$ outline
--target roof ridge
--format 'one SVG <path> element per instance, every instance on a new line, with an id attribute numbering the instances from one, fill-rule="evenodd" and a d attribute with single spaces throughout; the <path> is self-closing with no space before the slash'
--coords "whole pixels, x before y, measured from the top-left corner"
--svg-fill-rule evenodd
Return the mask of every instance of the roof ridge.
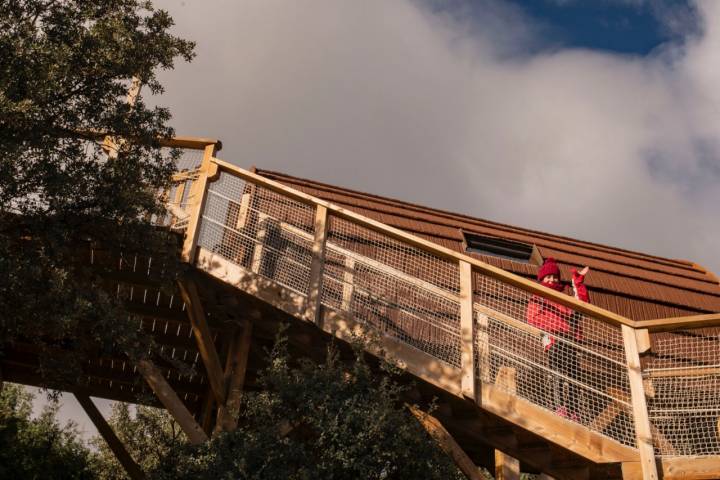
<path id="1" fill-rule="evenodd" d="M 695 272 L 702 273 L 693 262 L 685 260 L 671 259 L 628 249 L 601 244 L 536 230 L 534 230 L 470 216 L 470 215 L 453 212 L 425 206 L 401 200 L 329 184 L 270 170 L 257 169 L 257 175 L 272 175 L 288 179 L 296 180 L 317 187 L 321 189 L 353 194 L 357 196 L 374 199 L 386 204 L 408 207 L 430 214 L 439 214 L 446 217 L 459 218 L 485 224 L 496 228 L 548 237 L 564 243 L 594 250 L 609 251 L 619 255 L 648 261 Z"/>

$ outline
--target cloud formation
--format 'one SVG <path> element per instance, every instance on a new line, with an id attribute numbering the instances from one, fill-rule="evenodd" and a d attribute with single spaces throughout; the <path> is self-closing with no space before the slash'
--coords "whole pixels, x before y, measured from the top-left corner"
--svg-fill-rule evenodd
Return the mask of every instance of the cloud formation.
<path id="1" fill-rule="evenodd" d="M 224 143 L 223 158 L 245 166 L 256 166 L 498 221 L 675 258 L 688 258 L 720 273 L 720 222 L 716 211 L 720 200 L 720 74 L 720 3 L 708 0 L 695 4 L 703 31 L 685 34 L 684 41 L 664 46 L 646 58 L 551 46 L 543 38 L 543 28 L 514 7 L 496 1 L 483 0 L 481 15 L 464 15 L 462 1 L 447 9 L 432 1 L 318 0 L 311 3 L 272 0 L 158 2 L 176 18 L 178 33 L 198 41 L 197 60 L 163 76 L 168 92 L 160 101 L 172 108 L 179 134 L 218 136 Z"/>

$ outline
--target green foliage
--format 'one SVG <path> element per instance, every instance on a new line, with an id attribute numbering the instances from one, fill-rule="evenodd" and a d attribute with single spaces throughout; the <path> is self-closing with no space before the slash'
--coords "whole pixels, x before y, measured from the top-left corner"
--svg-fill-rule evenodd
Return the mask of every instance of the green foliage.
<path id="1" fill-rule="evenodd" d="M 131 431 L 130 449 L 134 458 L 141 458 L 150 478 L 161 479 L 187 479 L 206 478 L 229 479 L 399 479 L 403 478 L 448 480 L 464 478 L 403 405 L 400 398 L 403 390 L 388 373 L 381 375 L 371 369 L 358 348 L 355 361 L 349 365 L 341 361 L 335 348 L 329 349 L 325 362 L 319 366 L 307 359 L 291 366 L 284 339 L 280 339 L 273 350 L 268 367 L 260 375 L 261 391 L 244 395 L 239 429 L 234 432 L 216 435 L 212 441 L 198 447 L 192 447 L 176 436 L 164 412 L 154 416 L 132 419 L 121 409 L 116 410 L 111 421 L 120 432 Z M 124 477 L 99 474 L 100 478 L 114 480 Z"/>
<path id="2" fill-rule="evenodd" d="M 115 433 L 142 469 L 147 472 L 158 471 L 166 466 L 175 464 L 187 443 L 187 438 L 167 411 L 145 406 L 138 406 L 134 408 L 134 415 L 127 403 L 115 403 L 112 408 L 112 412 L 108 422 L 112 427 Z M 116 459 L 102 438 L 97 437 L 91 440 L 96 449 L 92 462 L 92 468 L 98 480 L 124 480 L 128 479 L 122 467 Z"/>
<path id="3" fill-rule="evenodd" d="M 32 396 L 20 386 L 6 383 L 0 393 L 0 478 L 80 480 L 95 478 L 89 466 L 89 452 L 78 436 L 74 425 L 61 426 L 58 422 L 56 416 L 59 405 L 55 402 L 49 402 L 37 419 L 31 418 L 32 408 Z"/>
<path id="4" fill-rule="evenodd" d="M 129 254 L 152 252 L 156 263 L 172 273 L 177 257 L 177 238 L 151 228 L 146 219 L 163 211 L 155 193 L 168 182 L 174 162 L 162 154 L 156 139 L 172 135 L 168 109 L 147 106 L 141 96 L 132 110 L 125 101 L 130 79 L 136 76 L 152 94 L 163 91 L 156 77 L 156 70 L 172 68 L 175 58 L 192 59 L 193 44 L 167 33 L 173 23 L 167 12 L 154 9 L 149 2 L 134 0 L 11 0 L 0 2 L 0 125 L 0 312 L 0 351 L 17 342 L 31 343 L 40 352 L 40 371 L 58 387 L 78 382 L 83 352 L 94 355 L 122 351 L 145 351 L 145 343 L 113 296 L 104 293 L 100 271 L 89 267 L 90 247 Z M 117 159 L 110 161 L 93 140 L 93 132 L 104 132 L 133 141 L 123 143 Z"/>

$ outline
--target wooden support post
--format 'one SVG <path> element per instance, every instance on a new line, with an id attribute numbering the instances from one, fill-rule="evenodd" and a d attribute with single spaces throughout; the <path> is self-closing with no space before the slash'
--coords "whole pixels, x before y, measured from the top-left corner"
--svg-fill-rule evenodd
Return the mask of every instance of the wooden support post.
<path id="1" fill-rule="evenodd" d="M 482 381 L 491 382 L 491 355 L 490 348 L 489 325 L 489 318 L 487 314 L 479 312 L 477 316 L 477 322 L 475 327 L 477 330 L 477 342 L 476 347 L 479 360 L 479 378 L 481 379 L 478 385 L 482 385 Z M 477 393 L 479 397 L 481 394 Z"/>
<path id="2" fill-rule="evenodd" d="M 212 334 L 208 325 L 196 284 L 192 279 L 186 277 L 177 281 L 183 299 L 186 305 L 186 309 L 191 322 L 192 328 L 200 354 L 208 375 L 209 383 L 216 401 L 219 407 L 225 404 L 226 392 L 223 376 L 223 372 L 218 354 L 212 339 Z"/>
<path id="3" fill-rule="evenodd" d="M 637 445 L 640 455 L 641 466 L 644 480 L 657 480 L 658 476 L 654 453 L 651 425 L 649 421 L 646 398 L 644 390 L 638 346 L 635 330 L 631 327 L 623 325 L 622 329 L 628 374 L 628 378 L 631 392 L 632 407 Z"/>
<path id="4" fill-rule="evenodd" d="M 520 465 L 518 460 L 505 454 L 499 450 L 495 450 L 495 480 L 520 480 Z"/>
<path id="5" fill-rule="evenodd" d="M 314 225 L 315 233 L 312 248 L 312 260 L 310 272 L 310 278 L 305 319 L 319 324 L 321 318 L 320 313 L 320 307 L 322 292 L 322 280 L 325 258 L 325 250 L 328 226 L 327 207 L 317 204 L 316 209 Z"/>
<path id="6" fill-rule="evenodd" d="M 218 411 L 218 419 L 217 423 L 218 427 L 224 431 L 234 431 L 237 427 L 237 416 L 239 411 L 244 385 L 252 336 L 252 330 L 253 326 L 251 321 L 245 320 L 241 334 L 237 332 L 232 341 L 226 364 L 225 373 L 225 380 L 227 388 L 227 397 L 224 409 Z"/>
<path id="7" fill-rule="evenodd" d="M 479 469 L 445 428 L 438 419 L 424 412 L 413 406 L 408 406 L 409 409 L 428 433 L 439 445 L 444 452 L 449 456 L 468 479 L 473 480 L 483 480 L 484 478 Z"/>
<path id="8" fill-rule="evenodd" d="M 474 340 L 473 295 L 472 269 L 470 263 L 463 261 L 459 261 L 460 289 L 460 312 L 461 334 L 461 366 L 462 370 L 461 385 L 463 395 L 475 401 L 477 400 L 476 393 L 475 368 L 474 364 L 475 356 Z"/>
<path id="9" fill-rule="evenodd" d="M 264 246 L 267 235 L 267 222 L 270 220 L 267 214 L 260 212 L 258 215 L 258 229 L 256 233 L 255 244 L 253 250 L 251 261 L 251 271 L 255 273 L 260 273 L 262 262 Z"/>
<path id="10" fill-rule="evenodd" d="M 192 184 L 187 199 L 188 202 L 187 211 L 190 217 L 185 236 L 181 257 L 183 261 L 192 264 L 195 259 L 201 216 L 207 196 L 207 184 L 214 179 L 218 172 L 217 165 L 212 162 L 215 146 L 215 144 L 210 144 L 205 147 L 203 159 L 199 171 L 199 176 Z"/>
<path id="11" fill-rule="evenodd" d="M 193 416 L 179 397 L 166 380 L 159 369 L 150 360 L 140 360 L 137 364 L 138 370 L 143 376 L 148 384 L 160 401 L 177 422 L 185 433 L 192 444 L 199 444 L 208 440 L 208 437 L 201 427 L 195 420 Z"/>
<path id="12" fill-rule="evenodd" d="M 146 476 L 136 462 L 134 461 L 112 429 L 90 398 L 84 394 L 75 392 L 74 394 L 80 404 L 121 465 L 132 480 L 145 480 Z"/>
<path id="13" fill-rule="evenodd" d="M 341 309 L 349 312 L 352 307 L 352 299 L 354 292 L 355 285 L 354 284 L 355 259 L 353 257 L 347 256 L 344 264 L 345 270 L 343 274 L 343 285 Z"/>
<path id="14" fill-rule="evenodd" d="M 520 466 L 518 460 L 506 454 L 499 450 L 495 450 L 495 476 L 496 480 L 520 480 Z M 502 365 L 499 369 L 495 382 L 495 384 L 512 395 L 516 395 L 517 385 L 517 372 L 515 368 Z"/>

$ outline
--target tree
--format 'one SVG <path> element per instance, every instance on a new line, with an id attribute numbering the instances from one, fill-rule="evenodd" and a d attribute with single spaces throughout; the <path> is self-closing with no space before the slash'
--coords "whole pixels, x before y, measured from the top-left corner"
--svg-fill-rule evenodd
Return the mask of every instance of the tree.
<path id="1" fill-rule="evenodd" d="M 164 468 L 168 465 L 172 465 L 178 461 L 178 457 L 187 445 L 187 439 L 179 426 L 165 410 L 144 406 L 135 406 L 132 410 L 129 404 L 118 402 L 113 405 L 112 412 L 108 421 L 115 433 L 142 470 L 146 472 L 152 472 Z M 92 469 L 98 480 L 128 480 L 123 468 L 116 459 L 104 440 L 100 437 L 94 437 L 91 442 L 97 450 L 92 460 Z"/>
<path id="2" fill-rule="evenodd" d="M 194 44 L 168 33 L 173 23 L 168 13 L 140 0 L 7 0 L 0 2 L 0 134 L 0 312 L 0 353 L 15 343 L 30 343 L 40 357 L 40 370 L 52 385 L 77 384 L 84 353 L 139 352 L 147 347 L 117 300 L 103 289 L 101 272 L 89 265 L 89 248 L 128 253 L 152 253 L 170 272 L 176 263 L 178 240 L 169 233 L 152 228 L 146 220 L 163 211 L 155 192 L 168 184 L 174 161 L 161 152 L 157 138 L 172 136 L 168 109 L 147 106 L 140 95 L 132 109 L 125 101 L 131 78 L 138 78 L 153 95 L 162 91 L 155 71 L 172 68 L 175 58 L 192 59 Z M 118 157 L 110 161 L 95 141 L 106 133 L 129 142 L 119 142 Z"/>
<path id="3" fill-rule="evenodd" d="M 36 419 L 31 418 L 33 396 L 18 385 L 5 384 L 0 393 L 0 478 L 35 479 L 40 480 L 47 479 L 74 480 L 93 479 L 94 475 L 89 465 L 90 453 L 79 437 L 74 425 L 70 424 L 61 427 L 56 417 L 59 406 L 56 401 L 50 401 Z"/>
<path id="4" fill-rule="evenodd" d="M 331 347 L 323 364 L 318 365 L 308 359 L 301 359 L 297 365 L 292 365 L 282 336 L 272 351 L 267 368 L 260 373 L 261 391 L 245 393 L 238 430 L 219 434 L 201 446 L 192 446 L 174 437 L 170 428 L 155 428 L 157 417 L 131 419 L 125 414 L 115 414 L 111 420 L 121 435 L 128 430 L 157 432 L 158 436 L 132 434 L 128 446 L 134 458 L 149 455 L 153 457 L 146 471 L 150 478 L 169 479 L 219 478 L 224 479 L 350 479 L 363 478 L 396 479 L 406 478 L 447 480 L 464 478 L 403 405 L 401 396 L 405 388 L 396 383 L 395 372 L 388 368 L 384 375 L 374 370 L 365 362 L 361 348 L 355 349 L 355 360 L 349 364 L 340 360 L 337 348 Z M 115 480 L 120 478 L 100 475 L 104 479 Z M 152 452 L 160 444 L 159 453 Z M 146 425 L 138 429 L 138 423 Z"/>

